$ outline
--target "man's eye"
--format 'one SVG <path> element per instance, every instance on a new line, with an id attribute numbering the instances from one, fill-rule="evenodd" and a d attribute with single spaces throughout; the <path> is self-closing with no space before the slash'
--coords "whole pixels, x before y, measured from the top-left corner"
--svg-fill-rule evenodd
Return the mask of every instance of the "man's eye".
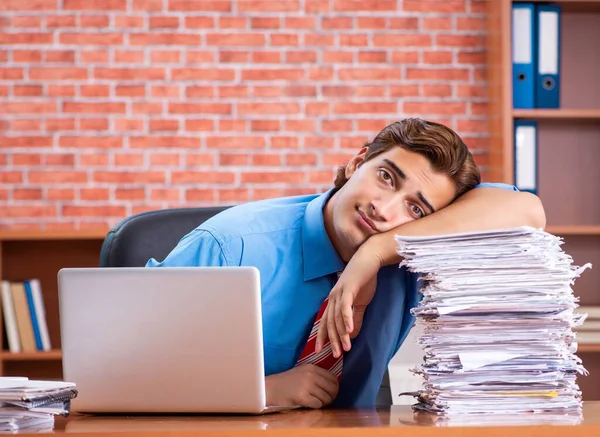
<path id="1" fill-rule="evenodd" d="M 420 218 L 425 216 L 423 215 L 425 215 L 422 209 L 417 205 L 412 205 L 412 212 L 417 216 Z"/>
<path id="2" fill-rule="evenodd" d="M 381 179 L 383 180 L 387 183 L 391 183 L 393 180 L 391 175 L 386 171 L 382 169 L 381 168 L 378 172 Z"/>

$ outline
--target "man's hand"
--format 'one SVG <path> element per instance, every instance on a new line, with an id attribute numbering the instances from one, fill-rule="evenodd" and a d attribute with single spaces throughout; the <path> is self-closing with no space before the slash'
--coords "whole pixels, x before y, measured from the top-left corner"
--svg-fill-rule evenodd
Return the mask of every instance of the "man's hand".
<path id="1" fill-rule="evenodd" d="M 274 406 L 306 407 L 316 409 L 321 408 L 329 404 L 334 400 L 338 393 L 339 385 L 337 377 L 330 372 L 317 366 L 310 364 L 295 367 L 285 372 L 271 375 L 266 377 L 266 391 L 267 405 Z"/>
<path id="2" fill-rule="evenodd" d="M 349 351 L 351 347 L 350 338 L 354 338 L 360 331 L 365 310 L 372 299 L 376 290 L 377 274 L 381 265 L 380 259 L 367 244 L 363 244 L 349 262 L 329 295 L 329 302 L 321 320 L 315 347 L 317 354 L 321 351 L 328 337 L 331 344 L 334 357 L 338 357 L 342 354 L 342 350 Z"/>

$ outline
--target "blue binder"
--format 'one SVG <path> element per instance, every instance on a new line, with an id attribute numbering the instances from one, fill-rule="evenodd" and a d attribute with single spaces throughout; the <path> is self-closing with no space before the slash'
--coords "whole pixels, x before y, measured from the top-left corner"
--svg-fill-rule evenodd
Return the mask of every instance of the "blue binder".
<path id="1" fill-rule="evenodd" d="M 536 76 L 535 65 L 535 6 L 531 3 L 514 3 L 512 6 L 512 41 L 511 45 L 512 49 L 512 73 L 513 95 L 513 107 L 520 109 L 530 109 L 535 107 L 535 95 L 534 95 Z"/>
<path id="2" fill-rule="evenodd" d="M 537 122 L 515 120 L 514 125 L 514 174 L 515 186 L 521 191 L 525 191 L 538 194 L 538 149 L 537 126 Z"/>
<path id="3" fill-rule="evenodd" d="M 537 49 L 535 102 L 537 108 L 560 108 L 560 6 L 556 5 L 541 4 L 536 6 Z"/>

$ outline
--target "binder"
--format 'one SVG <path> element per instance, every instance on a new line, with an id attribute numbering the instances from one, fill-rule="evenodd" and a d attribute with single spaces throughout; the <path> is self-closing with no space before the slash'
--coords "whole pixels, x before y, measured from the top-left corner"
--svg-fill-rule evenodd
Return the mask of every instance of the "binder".
<path id="1" fill-rule="evenodd" d="M 535 99 L 535 106 L 538 108 L 560 108 L 560 103 L 559 99 L 560 93 L 560 6 L 556 5 L 541 4 L 536 6 L 537 51 Z"/>
<path id="2" fill-rule="evenodd" d="M 513 95 L 513 107 L 520 109 L 530 109 L 535 107 L 535 96 L 534 94 L 536 77 L 535 74 L 535 47 L 534 43 L 535 33 L 535 6 L 531 3 L 516 3 L 512 5 L 512 73 Z"/>
<path id="3" fill-rule="evenodd" d="M 515 186 L 521 191 L 526 191 L 537 195 L 538 189 L 538 173 L 537 169 L 538 155 L 537 122 L 515 120 L 515 127 L 514 150 L 514 170 Z"/>

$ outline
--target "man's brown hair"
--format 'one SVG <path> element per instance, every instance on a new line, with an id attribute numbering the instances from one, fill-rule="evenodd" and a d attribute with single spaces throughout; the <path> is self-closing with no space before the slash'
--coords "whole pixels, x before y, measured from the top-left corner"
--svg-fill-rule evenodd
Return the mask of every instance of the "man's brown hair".
<path id="1" fill-rule="evenodd" d="M 455 199 L 476 186 L 480 183 L 480 172 L 474 161 L 473 157 L 468 148 L 459 135 L 449 128 L 441 124 L 416 118 L 410 118 L 387 125 L 371 142 L 364 145 L 368 148 L 363 163 L 396 146 L 425 156 L 431 164 L 434 171 L 445 174 L 453 181 L 456 187 Z M 339 190 L 347 181 L 345 174 L 346 166 L 342 166 L 338 169 L 335 181 L 335 190 Z"/>

